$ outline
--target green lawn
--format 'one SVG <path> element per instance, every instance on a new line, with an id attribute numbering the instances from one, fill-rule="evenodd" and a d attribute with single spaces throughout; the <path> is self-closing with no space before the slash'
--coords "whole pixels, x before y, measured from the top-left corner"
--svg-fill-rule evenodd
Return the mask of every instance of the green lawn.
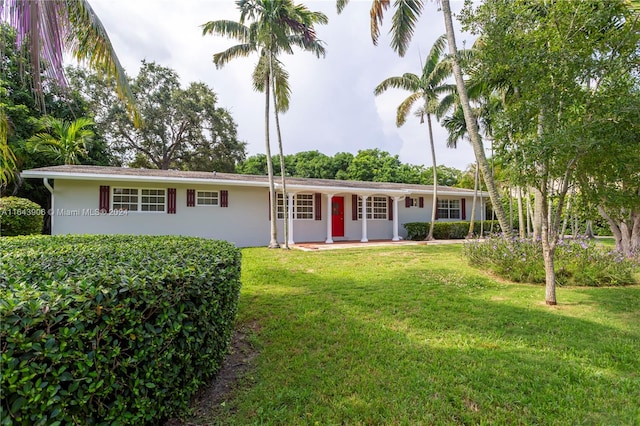
<path id="1" fill-rule="evenodd" d="M 467 266 L 461 256 L 461 245 L 430 245 L 309 252 L 260 249 L 243 249 L 243 285 L 237 326 L 257 329 L 251 340 L 259 352 L 253 367 L 230 396 L 214 413 L 190 421 L 209 424 L 369 424 L 430 425 L 461 424 L 640 425 L 640 286 L 621 288 L 559 288 L 557 307 L 545 306 L 543 287 L 502 282 Z"/>

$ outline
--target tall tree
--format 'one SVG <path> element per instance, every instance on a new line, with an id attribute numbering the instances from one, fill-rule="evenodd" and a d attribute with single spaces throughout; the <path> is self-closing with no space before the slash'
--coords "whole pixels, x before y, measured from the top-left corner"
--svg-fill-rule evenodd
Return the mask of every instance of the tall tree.
<path id="1" fill-rule="evenodd" d="M 492 172 L 485 154 L 483 145 L 476 121 L 474 117 L 459 61 L 459 56 L 456 41 L 450 4 L 450 0 L 440 0 L 444 19 L 447 39 L 453 72 L 460 102 L 465 118 L 472 146 L 490 196 L 493 207 L 501 227 L 505 232 L 510 233 L 509 225 Z M 415 26 L 422 12 L 423 0 L 396 0 L 394 4 L 395 12 L 392 19 L 391 34 L 391 46 L 400 56 L 404 56 L 412 38 Z M 391 5 L 390 0 L 373 0 L 370 13 L 371 21 L 371 35 L 373 43 L 377 44 L 385 12 Z M 349 0 L 337 0 L 337 8 L 339 14 L 347 4 Z"/>
<path id="2" fill-rule="evenodd" d="M 575 183 L 576 173 L 598 150 L 602 144 L 615 143 L 613 134 L 596 136 L 592 129 L 599 128 L 604 113 L 598 106 L 629 95 L 628 79 L 637 81 L 640 74 L 637 21 L 631 14 L 626 1 L 541 2 L 493 0 L 465 12 L 465 21 L 483 40 L 477 54 L 479 72 L 492 81 L 504 80 L 518 92 L 496 115 L 495 128 L 497 151 L 504 165 L 518 166 L 510 176 L 518 185 L 534 187 L 539 195 L 542 245 L 546 277 L 545 298 L 547 304 L 556 305 L 554 258 L 567 190 Z"/>
<path id="3" fill-rule="evenodd" d="M 426 237 L 427 241 L 433 240 L 434 227 L 437 216 L 437 167 L 432 125 L 432 115 L 438 113 L 440 94 L 451 92 L 451 87 L 445 82 L 451 76 L 451 67 L 449 61 L 443 61 L 442 57 L 446 42 L 445 36 L 441 36 L 434 43 L 427 57 L 420 76 L 412 73 L 406 73 L 401 76 L 391 77 L 384 80 L 375 88 L 374 93 L 380 95 L 390 88 L 399 88 L 411 93 L 397 108 L 396 125 L 400 128 L 406 121 L 407 116 L 417 102 L 421 103 L 418 113 L 422 125 L 424 118 L 426 115 L 432 161 L 433 173 L 433 199 L 432 212 L 429 231 Z"/>
<path id="4" fill-rule="evenodd" d="M 270 94 L 274 99 L 276 119 L 278 113 L 286 111 L 289 103 L 289 89 L 286 75 L 277 58 L 280 53 L 293 53 L 293 46 L 313 53 L 318 57 L 325 55 L 325 50 L 315 33 L 314 24 L 327 24 L 328 20 L 324 14 L 311 11 L 302 5 L 296 5 L 290 0 L 240 0 L 235 2 L 240 10 L 240 18 L 239 22 L 225 20 L 209 21 L 202 26 L 204 34 L 215 34 L 232 38 L 241 43 L 215 55 L 213 60 L 216 67 L 221 67 L 232 59 L 248 56 L 253 53 L 259 53 L 260 57 L 254 76 L 254 88 L 265 92 L 265 147 L 270 190 L 271 216 L 271 231 L 270 248 L 278 248 L 276 222 L 277 218 L 276 199 L 273 168 L 271 156 L 269 122 Z M 277 124 L 283 189 L 286 193 L 286 186 L 284 168 L 284 159 L 278 121 Z M 261 77 L 265 84 L 256 84 L 256 77 Z M 287 222 L 285 214 L 285 234 L 287 233 Z M 285 235 L 285 247 L 288 237 Z"/>
<path id="5" fill-rule="evenodd" d="M 202 82 L 192 82 L 186 88 L 182 88 L 177 74 L 171 69 L 152 62 L 143 61 L 138 75 L 130 82 L 144 125 L 136 126 L 108 85 L 100 78 L 81 69 L 69 71 L 71 85 L 83 93 L 89 101 L 99 129 L 107 137 L 112 149 L 118 153 L 122 163 L 128 164 L 138 155 L 137 164 L 144 164 L 144 160 L 158 169 L 175 169 L 232 172 L 235 168 L 235 164 L 245 158 L 245 143 L 238 141 L 236 124 L 227 110 L 219 106 L 217 96 L 213 90 Z"/>

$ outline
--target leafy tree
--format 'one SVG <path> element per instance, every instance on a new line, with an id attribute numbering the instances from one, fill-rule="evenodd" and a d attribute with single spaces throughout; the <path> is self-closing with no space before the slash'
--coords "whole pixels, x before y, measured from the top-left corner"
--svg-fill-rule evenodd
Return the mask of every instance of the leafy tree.
<path id="1" fill-rule="evenodd" d="M 159 169 L 202 170 L 232 172 L 237 162 L 244 159 L 246 143 L 238 141 L 236 124 L 226 109 L 219 107 L 216 93 L 202 82 L 191 82 L 186 89 L 181 87 L 178 76 L 172 69 L 150 62 L 142 61 L 142 66 L 137 76 L 130 83 L 144 125 L 136 126 L 121 104 L 112 94 L 110 87 L 97 76 L 77 68 L 70 72 L 71 84 L 84 94 L 89 101 L 99 129 L 107 138 L 111 147 L 118 155 L 121 162 L 130 163 L 137 157 L 135 164 L 150 164 Z"/>
<path id="2" fill-rule="evenodd" d="M 507 217 L 500 201 L 500 196 L 485 154 L 483 144 L 471 106 L 459 60 L 459 56 L 455 38 L 452 15 L 449 0 L 441 0 L 441 9 L 443 14 L 452 68 L 460 101 L 472 146 L 490 196 L 498 220 L 502 229 L 509 229 Z M 395 11 L 392 19 L 391 34 L 391 46 L 400 56 L 404 56 L 413 35 L 414 29 L 422 10 L 423 4 L 422 0 L 395 0 L 394 5 Z M 376 44 L 380 33 L 380 26 L 383 22 L 384 14 L 391 4 L 390 0 L 373 0 L 370 13 L 371 21 L 371 35 L 373 43 Z M 337 8 L 339 14 L 347 4 L 349 0 L 337 0 Z"/>
<path id="3" fill-rule="evenodd" d="M 20 50 L 24 45 L 30 54 L 25 55 L 27 65 L 20 70 L 39 70 L 29 73 L 41 112 L 47 113 L 44 93 L 43 76 L 41 70 L 45 70 L 46 76 L 62 85 L 66 83 L 64 68 L 64 53 L 69 53 L 77 60 L 88 64 L 91 68 L 115 79 L 118 96 L 127 102 L 128 109 L 132 117 L 138 121 L 132 95 L 125 74 L 102 24 L 87 0 L 3 0 L 0 4 L 0 18 L 16 30 L 15 46 Z M 8 114 L 2 110 L 0 114 L 0 147 L 4 153 L 9 151 L 7 140 L 9 128 Z M 7 177 L 7 171 L 2 169 L 0 175 Z M 4 165 L 10 164 L 3 160 L 0 164 Z M 0 109 L 4 108 L 4 104 L 0 104 Z"/>
<path id="4" fill-rule="evenodd" d="M 31 137 L 27 142 L 27 146 L 30 151 L 42 153 L 49 157 L 55 162 L 61 162 L 66 165 L 75 164 L 80 164 L 80 158 L 88 154 L 88 147 L 95 133 L 89 127 L 93 125 L 93 120 L 86 118 L 79 118 L 71 122 L 54 118 L 50 116 L 44 116 L 39 122 L 42 131 Z"/>
<path id="5" fill-rule="evenodd" d="M 357 154 L 353 159 L 347 170 L 348 180 L 353 180 L 377 182 L 399 182 L 399 171 L 401 167 L 401 163 L 397 155 L 392 156 L 387 152 L 382 151 L 375 149 L 359 150 Z"/>
<path id="6" fill-rule="evenodd" d="M 437 168 L 431 116 L 438 113 L 440 104 L 439 99 L 440 95 L 451 91 L 451 86 L 445 83 L 451 73 L 450 63 L 442 60 L 442 56 L 446 41 L 443 35 L 436 40 L 427 57 L 420 76 L 412 73 L 406 73 L 401 76 L 391 77 L 384 80 L 375 88 L 374 93 L 378 96 L 390 88 L 399 88 L 411 93 L 398 107 L 396 122 L 398 127 L 402 126 L 406 121 L 407 116 L 417 102 L 422 103 L 417 114 L 423 124 L 426 115 L 432 161 L 433 181 L 433 199 L 432 214 L 430 222 L 430 227 L 425 240 L 433 240 L 433 232 L 437 215 Z"/>
<path id="7" fill-rule="evenodd" d="M 613 134 L 606 135 L 596 132 L 610 116 L 598 105 L 611 105 L 613 100 L 629 96 L 629 81 L 636 85 L 639 72 L 637 23 L 624 0 L 606 2 L 540 2 L 494 0 L 476 7 L 470 6 L 464 14 L 464 21 L 482 40 L 477 59 L 478 72 L 490 81 L 501 81 L 513 90 L 513 95 L 502 111 L 494 112 L 494 134 L 497 144 L 496 150 L 504 165 L 514 168 L 509 175 L 515 184 L 534 187 L 539 195 L 542 244 L 546 278 L 545 303 L 556 305 L 554 258 L 566 195 L 570 187 L 575 184 L 577 173 L 594 158 L 601 145 L 618 144 Z"/>
<path id="8" fill-rule="evenodd" d="M 293 47 L 298 47 L 315 54 L 319 57 L 325 54 L 324 48 L 316 36 L 314 24 L 325 24 L 329 21 L 323 13 L 309 11 L 304 5 L 296 5 L 290 0 L 240 0 L 236 3 L 241 12 L 239 22 L 227 21 L 209 21 L 202 26 L 204 34 L 216 34 L 236 39 L 240 44 L 214 55 L 214 62 L 219 68 L 230 60 L 239 57 L 244 57 L 255 52 L 261 54 L 253 77 L 254 88 L 265 93 L 265 142 L 267 165 L 270 187 L 271 213 L 271 235 L 270 248 L 278 248 L 276 221 L 276 202 L 273 167 L 271 157 L 269 123 L 269 111 L 270 95 L 273 96 L 275 120 L 278 137 L 283 193 L 286 194 L 285 167 L 278 113 L 288 110 L 290 90 L 288 83 L 288 76 L 277 56 L 282 52 L 293 53 Z M 285 219 L 285 248 L 288 248 L 288 223 Z M 249 26 L 244 24 L 250 20 Z M 287 214 L 285 202 L 285 218 Z"/>

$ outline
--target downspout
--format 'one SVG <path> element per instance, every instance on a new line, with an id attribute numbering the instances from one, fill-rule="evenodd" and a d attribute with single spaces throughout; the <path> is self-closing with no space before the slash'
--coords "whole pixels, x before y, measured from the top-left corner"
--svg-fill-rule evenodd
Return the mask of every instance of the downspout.
<path id="1" fill-rule="evenodd" d="M 50 223 L 50 230 L 51 234 L 53 234 L 54 222 L 54 214 L 55 210 L 54 205 L 54 190 L 52 186 L 50 184 L 48 178 L 45 177 L 43 180 L 44 185 L 50 193 L 51 195 L 51 207 L 49 211 Z"/>

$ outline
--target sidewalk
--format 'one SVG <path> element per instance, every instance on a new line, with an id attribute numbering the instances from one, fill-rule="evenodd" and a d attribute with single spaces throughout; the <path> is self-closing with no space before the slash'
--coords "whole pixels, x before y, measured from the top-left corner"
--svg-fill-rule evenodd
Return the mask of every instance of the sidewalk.
<path id="1" fill-rule="evenodd" d="M 336 241 L 333 243 L 329 244 L 321 242 L 307 242 L 297 243 L 290 246 L 291 248 L 305 251 L 328 250 L 355 248 L 377 247 L 386 246 L 419 245 L 431 245 L 454 244 L 458 244 L 464 242 L 464 238 L 457 240 L 444 240 L 422 241 L 413 241 L 403 240 L 399 241 L 381 240 L 371 240 L 365 243 L 357 241 Z"/>

